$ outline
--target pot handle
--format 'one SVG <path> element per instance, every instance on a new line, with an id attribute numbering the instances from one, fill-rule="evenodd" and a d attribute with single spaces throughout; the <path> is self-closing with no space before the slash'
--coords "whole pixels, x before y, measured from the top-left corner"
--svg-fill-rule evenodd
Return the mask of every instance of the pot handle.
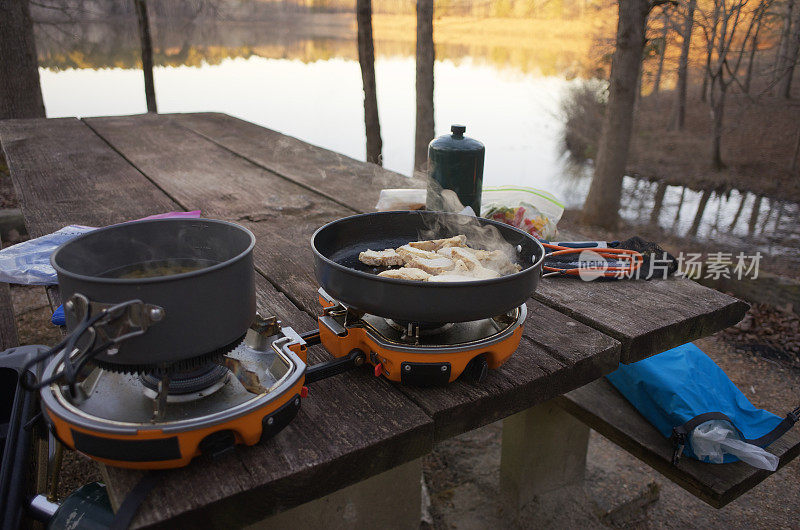
<path id="1" fill-rule="evenodd" d="M 86 296 L 76 293 L 64 304 L 65 312 L 70 312 L 78 322 L 74 329 L 60 342 L 50 349 L 31 358 L 23 367 L 23 373 L 29 370 L 34 373 L 34 366 L 56 355 L 63 355 L 63 369 L 47 379 L 38 381 L 25 377 L 21 378 L 21 384 L 26 390 L 33 391 L 47 386 L 60 379 L 70 386 L 72 393 L 76 392 L 76 379 L 81 370 L 87 362 L 101 353 L 106 352 L 112 354 L 119 343 L 145 333 L 150 326 L 162 320 L 165 315 L 163 308 L 144 303 L 140 300 L 131 300 L 115 304 L 102 303 L 90 301 Z"/>

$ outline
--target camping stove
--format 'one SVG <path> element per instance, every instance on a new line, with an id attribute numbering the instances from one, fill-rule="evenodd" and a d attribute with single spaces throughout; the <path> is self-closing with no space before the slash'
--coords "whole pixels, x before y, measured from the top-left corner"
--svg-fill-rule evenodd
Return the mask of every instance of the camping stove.
<path id="1" fill-rule="evenodd" d="M 64 444 L 101 462 L 120 467 L 152 469 L 182 467 L 196 456 L 220 454 L 238 443 L 252 445 L 277 433 L 293 419 L 299 409 L 304 390 L 306 348 L 302 339 L 290 327 L 282 327 L 275 318 L 263 319 L 259 317 L 242 342 L 224 355 L 199 356 L 204 362 L 190 368 L 182 367 L 178 372 L 162 367 L 151 367 L 143 371 L 114 369 L 101 363 L 86 367 L 74 386 L 53 382 L 41 392 L 43 406 L 56 435 Z M 64 369 L 63 357 L 50 362 L 42 377 L 49 378 Z"/>
<path id="2" fill-rule="evenodd" d="M 519 346 L 526 314 L 525 304 L 501 316 L 468 322 L 441 324 L 400 322 L 361 312 L 337 301 L 320 288 L 319 297 L 324 313 L 318 320 L 318 329 L 300 335 L 274 318 L 258 317 L 241 342 L 226 353 L 217 351 L 173 365 L 112 365 L 100 362 L 88 363 L 71 385 L 57 377 L 65 372 L 65 349 L 45 369 L 41 379 L 54 381 L 41 390 L 42 404 L 54 432 L 65 445 L 109 465 L 132 468 L 155 469 L 182 467 L 196 456 L 220 454 L 238 444 L 252 445 L 277 433 L 294 418 L 307 391 L 305 385 L 368 363 L 374 367 L 374 375 L 412 386 L 444 385 L 462 376 L 477 382 L 484 380 L 489 369 L 498 369 Z M 308 367 L 306 363 L 308 347 L 321 344 L 335 359 Z"/>
<path id="3" fill-rule="evenodd" d="M 469 322 L 427 324 L 418 322 L 400 322 L 365 313 L 349 307 L 331 297 L 325 290 L 319 288 L 319 299 L 324 314 L 319 319 L 319 336 L 303 336 L 309 345 L 318 341 L 336 358 L 363 353 L 365 360 L 373 366 L 375 375 L 397 382 L 415 386 L 429 386 L 445 384 L 454 381 L 462 375 L 476 382 L 482 381 L 490 369 L 497 369 L 509 358 L 519 345 L 527 312 L 524 304 L 503 315 Z"/>

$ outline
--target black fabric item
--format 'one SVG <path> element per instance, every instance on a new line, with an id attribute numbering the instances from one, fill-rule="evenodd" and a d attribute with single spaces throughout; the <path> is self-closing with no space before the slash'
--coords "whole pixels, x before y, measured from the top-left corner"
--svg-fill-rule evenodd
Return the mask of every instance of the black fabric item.
<path id="1" fill-rule="evenodd" d="M 126 530 L 130 525 L 140 506 L 158 482 L 163 473 L 159 471 L 148 471 L 140 480 L 128 494 L 123 501 L 115 515 L 109 530 Z"/>
<path id="2" fill-rule="evenodd" d="M 640 253 L 643 257 L 643 261 L 638 278 L 648 280 L 654 278 L 663 278 L 676 273 L 678 269 L 678 262 L 676 258 L 667 252 L 654 242 L 647 241 L 637 236 L 635 236 L 623 241 L 609 243 L 609 248 L 616 248 L 632 250 Z"/>
<path id="3" fill-rule="evenodd" d="M 788 413 L 782 422 L 781 422 L 771 431 L 756 439 L 746 439 L 728 416 L 720 412 L 709 412 L 696 416 L 682 425 L 675 427 L 670 438 L 675 450 L 674 450 L 672 462 L 676 465 L 679 460 L 684 447 L 688 441 L 689 434 L 696 428 L 707 421 L 716 420 L 721 420 L 726 421 L 732 425 L 744 442 L 761 447 L 766 447 L 782 436 L 800 420 L 800 406 L 798 408 Z"/>
<path id="4" fill-rule="evenodd" d="M 649 280 L 653 278 L 664 278 L 674 274 L 678 269 L 678 262 L 676 258 L 664 250 L 654 242 L 647 241 L 635 235 L 627 240 L 608 242 L 608 248 L 625 249 L 639 252 L 643 258 L 641 267 L 630 279 L 642 279 Z M 581 268 L 582 264 L 579 259 L 580 254 L 567 254 L 556 256 L 546 254 L 544 260 L 544 266 L 561 269 Z M 630 263 L 626 260 L 619 260 L 607 259 L 609 268 L 625 268 Z M 586 247 L 585 250 L 590 251 L 597 250 L 597 247 Z M 600 278 L 602 279 L 613 280 L 613 278 Z"/>

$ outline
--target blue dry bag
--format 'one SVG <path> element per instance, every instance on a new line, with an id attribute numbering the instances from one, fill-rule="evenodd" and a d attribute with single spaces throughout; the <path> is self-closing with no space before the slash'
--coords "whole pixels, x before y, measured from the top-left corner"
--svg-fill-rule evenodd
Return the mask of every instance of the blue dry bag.
<path id="1" fill-rule="evenodd" d="M 683 452 L 697 459 L 688 440 L 695 428 L 708 421 L 717 420 L 727 421 L 734 427 L 743 441 L 762 448 L 767 446 L 784 434 L 800 419 L 800 407 L 791 412 L 783 419 L 767 411 L 754 407 L 745 396 L 730 380 L 721 368 L 695 345 L 688 343 L 635 363 L 621 366 L 606 377 L 641 414 L 665 436 L 671 440 L 675 449 L 673 464 L 677 462 Z M 738 460 L 734 455 L 726 454 L 724 458 L 725 463 Z"/>

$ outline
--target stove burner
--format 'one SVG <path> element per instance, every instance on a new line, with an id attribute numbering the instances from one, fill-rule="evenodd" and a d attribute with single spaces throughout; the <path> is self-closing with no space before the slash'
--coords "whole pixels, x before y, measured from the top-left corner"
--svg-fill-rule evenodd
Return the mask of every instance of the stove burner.
<path id="1" fill-rule="evenodd" d="M 210 363 L 196 369 L 169 375 L 168 401 L 187 401 L 207 396 L 219 390 L 227 382 L 228 369 L 218 364 Z M 144 387 L 144 393 L 152 399 L 156 399 L 158 395 L 158 386 L 164 374 L 159 370 L 142 374 L 138 377 Z"/>
<path id="2" fill-rule="evenodd" d="M 392 328 L 401 333 L 404 340 L 417 340 L 421 337 L 434 336 L 445 332 L 453 327 L 453 323 L 419 323 L 407 321 L 388 319 L 387 317 L 386 323 Z"/>

